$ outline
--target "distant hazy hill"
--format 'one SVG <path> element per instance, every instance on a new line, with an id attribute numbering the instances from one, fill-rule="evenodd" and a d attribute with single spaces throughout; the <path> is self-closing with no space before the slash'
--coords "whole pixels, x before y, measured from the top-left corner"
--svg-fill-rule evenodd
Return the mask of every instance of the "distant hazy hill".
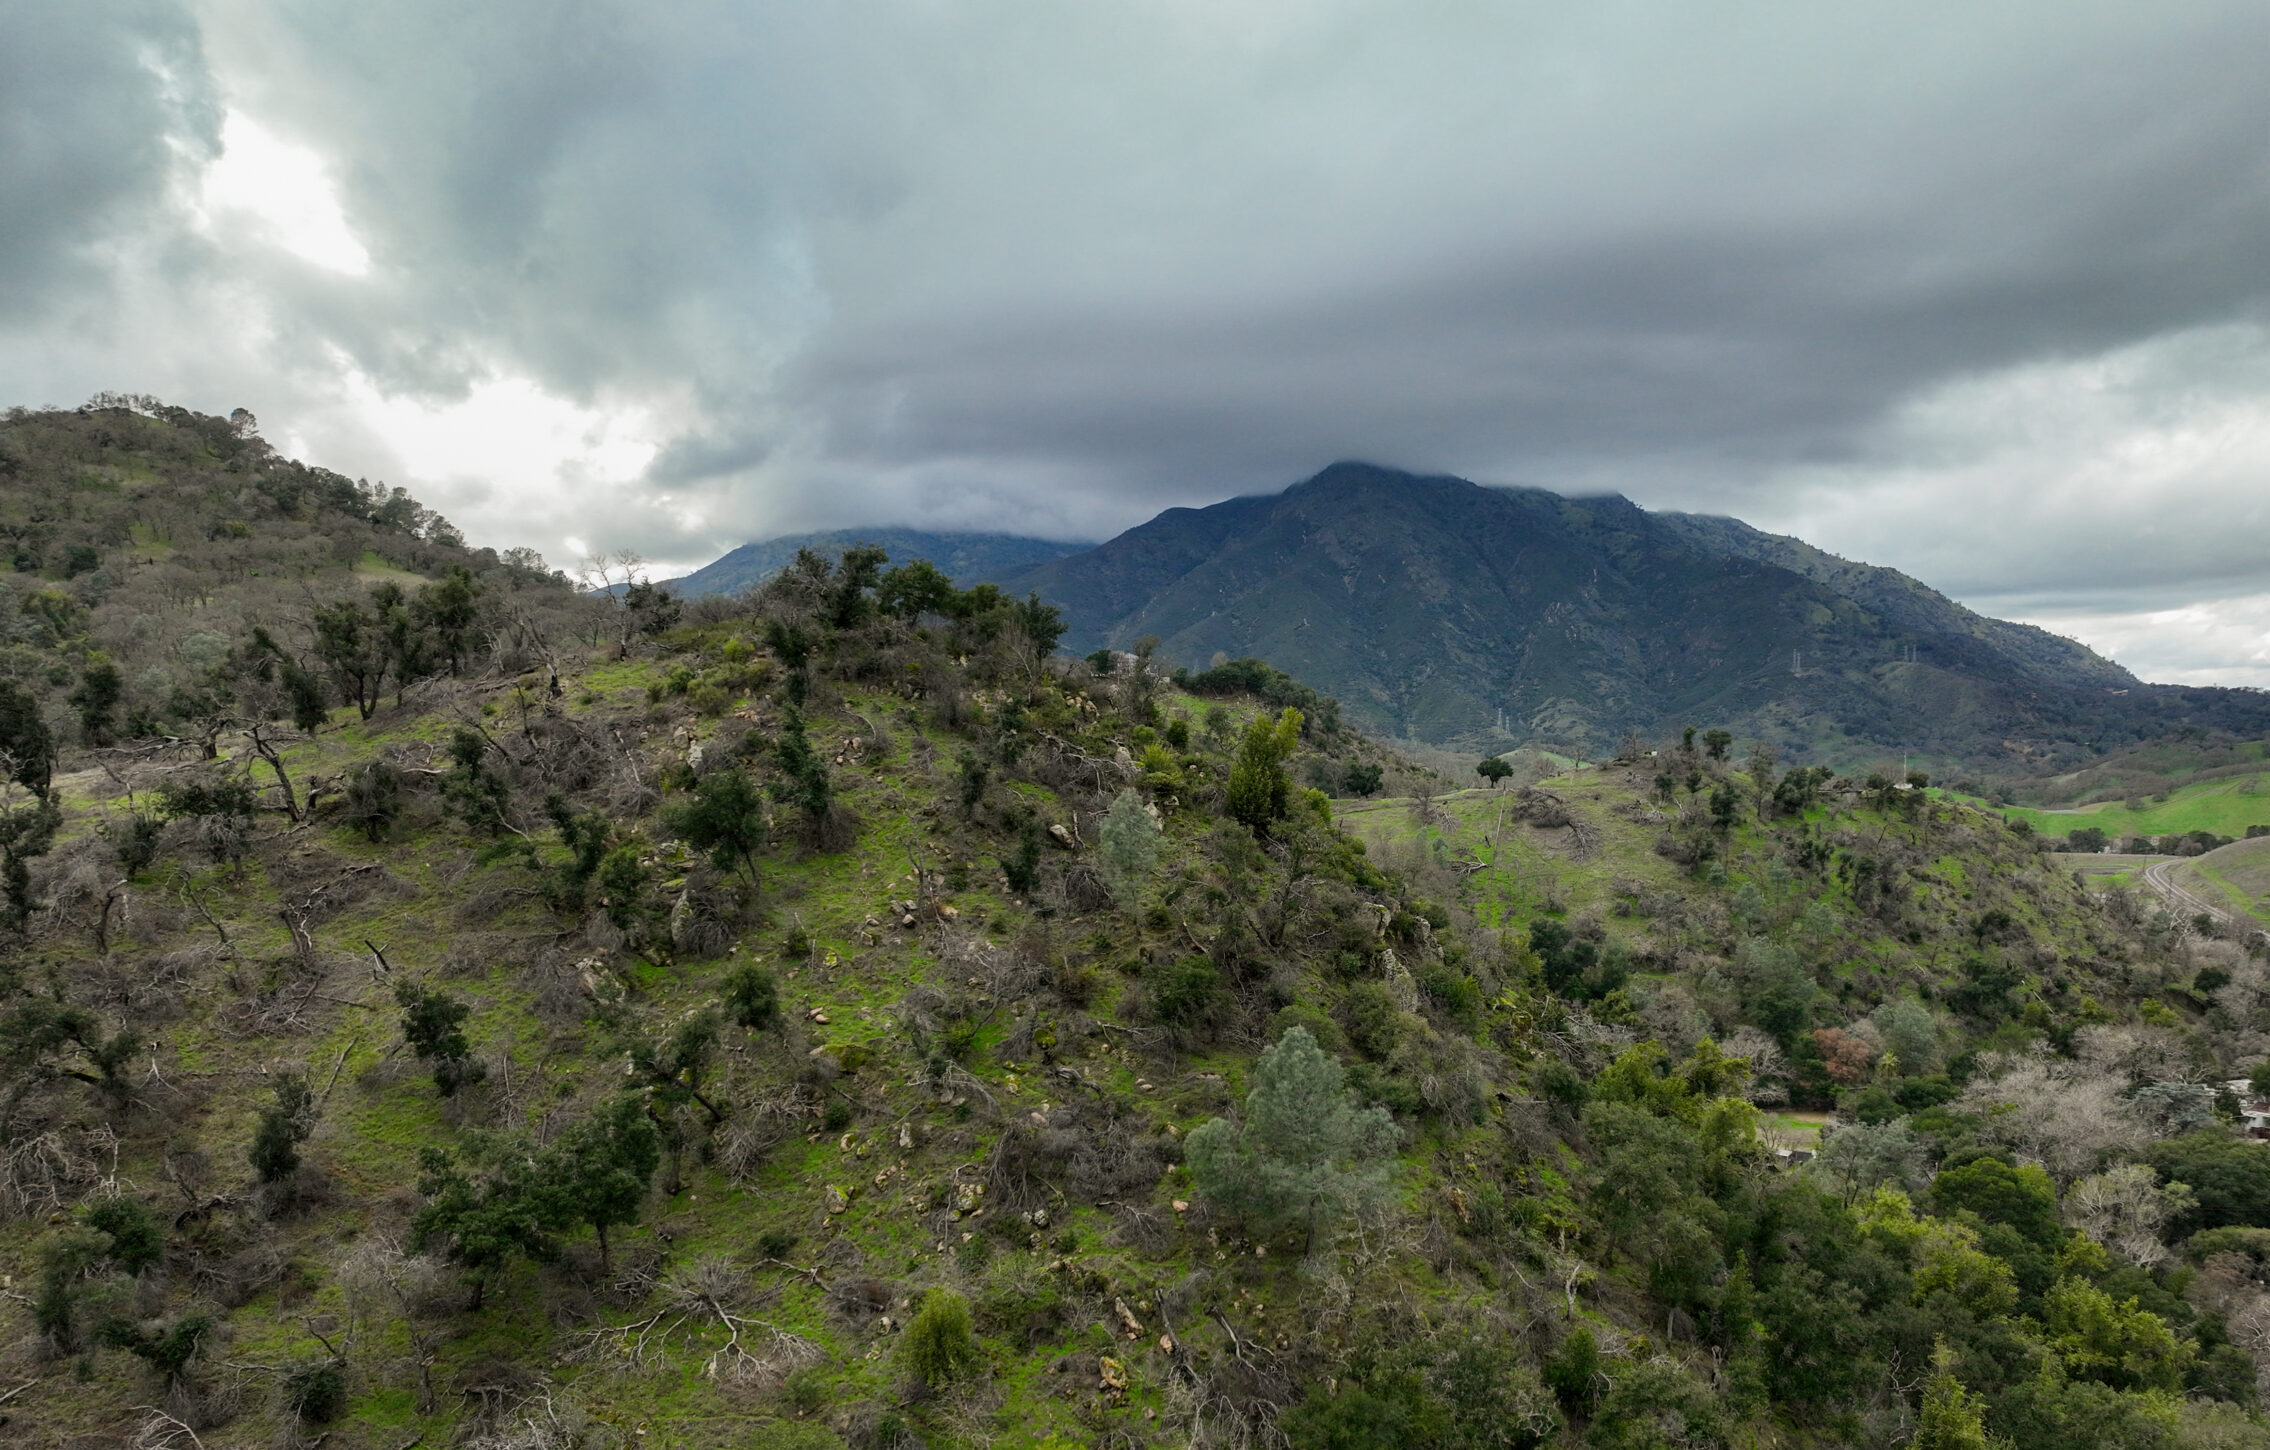
<path id="1" fill-rule="evenodd" d="M 2148 686 L 2083 646 L 2042 630 L 1981 617 L 1897 571 L 1856 564 L 1729 519 L 1647 512 L 1619 496 L 1576 499 L 1343 462 L 1281 494 L 1171 511 L 1105 544 L 1000 581 L 1059 603 L 1073 626 L 1066 645 L 1084 650 L 1158 635 L 1163 656 L 1202 667 L 1214 654 L 1261 656 L 1342 700 L 1354 719 L 1389 734 L 1470 746 L 1535 738 L 1600 748 L 1624 731 L 1722 725 L 1835 760 L 1891 751 L 2015 767 L 2086 756 L 2187 723 L 2245 730 L 2270 719 L 2270 698 L 2256 692 Z"/>
<path id="2" fill-rule="evenodd" d="M 1084 549 L 1088 546 L 998 533 L 944 533 L 895 528 L 870 528 L 808 533 L 746 544 L 680 579 L 668 581 L 676 592 L 689 597 L 738 594 L 783 569 L 803 547 L 832 558 L 854 545 L 869 543 L 885 548 L 894 562 L 926 558 L 964 587 L 978 582 L 993 581 Z"/>

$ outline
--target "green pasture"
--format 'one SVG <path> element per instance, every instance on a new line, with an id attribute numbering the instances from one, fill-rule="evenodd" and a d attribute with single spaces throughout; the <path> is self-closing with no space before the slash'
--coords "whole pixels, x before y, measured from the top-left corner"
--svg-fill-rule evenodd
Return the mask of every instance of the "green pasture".
<path id="1" fill-rule="evenodd" d="M 2207 781 L 2175 789 L 2162 800 L 2143 800 L 2140 811 L 2121 801 L 2101 802 L 2068 810 L 2043 810 L 2016 806 L 1998 807 L 1984 801 L 1970 800 L 1983 809 L 1998 810 L 2013 821 L 2024 820 L 2046 836 L 2061 837 L 2078 828 L 2095 826 L 2117 841 L 2133 835 L 2155 836 L 2201 830 L 2242 838 L 2248 826 L 2270 825 L 2270 772 Z"/>

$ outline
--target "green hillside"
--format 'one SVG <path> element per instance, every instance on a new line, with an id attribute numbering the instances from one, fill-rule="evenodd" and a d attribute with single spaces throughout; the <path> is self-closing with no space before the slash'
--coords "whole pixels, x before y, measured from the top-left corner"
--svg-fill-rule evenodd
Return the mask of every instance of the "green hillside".
<path id="1" fill-rule="evenodd" d="M 2035 808 L 2018 805 L 1992 807 L 2014 820 L 2024 820 L 2044 834 L 2063 837 L 2078 828 L 2095 827 L 2117 842 L 2136 836 L 2159 837 L 2204 831 L 2223 836 L 2243 837 L 2249 828 L 2270 827 L 2270 772 L 2253 772 L 2177 786 L 2151 797 L 2097 802 L 2063 809 Z"/>
<path id="2" fill-rule="evenodd" d="M 2041 773 L 2011 772 L 1996 777 L 1996 786 L 2014 803 L 2030 806 L 2063 808 L 2157 796 L 2182 785 L 2243 778 L 2270 769 L 2270 741 L 2245 738 L 2215 729 L 2185 728 L 2106 754 L 2077 768 Z"/>
<path id="3" fill-rule="evenodd" d="M 594 1450 L 640 1447 L 1509 1447 L 1973 1444 L 2260 1447 L 2255 1324 L 2270 1230 L 2270 1147 L 2240 1139 L 2210 1085 L 2253 1068 L 2270 1024 L 2262 960 L 2116 891 L 2090 892 L 2028 832 L 1928 793 L 1699 746 L 1494 791 L 1459 789 L 1358 734 L 1299 680 L 1253 666 L 1185 680 L 1059 654 L 1053 612 L 863 551 L 794 567 L 741 601 L 583 600 L 544 576 L 485 575 L 451 669 L 452 574 L 317 509 L 237 515 L 251 544 L 342 530 L 298 599 L 223 594 L 238 555 L 196 552 L 183 590 L 239 600 L 222 651 L 173 682 L 229 695 L 200 731 L 83 731 L 88 613 L 28 651 L 0 703 L 11 768 L 0 796 L 0 1274 L 0 1425 L 12 1443 Z M 218 421 L 148 412 L 73 422 L 82 469 Z M 350 573 L 366 546 L 425 582 L 392 597 Z M 139 638 L 153 662 L 214 617 L 180 609 Z M 348 605 L 368 612 L 369 653 L 340 642 Z M 0 502 L 31 511 L 54 480 L 33 475 Z"/>
<path id="4" fill-rule="evenodd" d="M 2235 842 L 2184 862 L 2176 870 L 2179 881 L 2208 900 L 2226 902 L 2230 910 L 2270 926 L 2270 836 Z"/>

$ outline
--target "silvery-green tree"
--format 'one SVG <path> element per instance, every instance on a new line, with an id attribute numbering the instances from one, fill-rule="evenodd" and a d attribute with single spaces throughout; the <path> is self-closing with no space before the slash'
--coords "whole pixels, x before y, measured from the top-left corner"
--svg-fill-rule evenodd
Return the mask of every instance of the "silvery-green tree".
<path id="1" fill-rule="evenodd" d="M 1132 788 L 1122 789 L 1104 818 L 1099 831 L 1101 847 L 1099 870 L 1111 895 L 1123 910 L 1133 912 L 1158 862 L 1161 846 L 1161 830 Z"/>
<path id="2" fill-rule="evenodd" d="M 1382 1207 L 1390 1196 L 1396 1132 L 1392 1118 L 1383 1107 L 1359 1108 L 1346 1089 L 1340 1064 L 1320 1048 L 1306 1028 L 1294 1026 L 1260 1057 L 1240 1121 L 1213 1119 L 1190 1134 L 1185 1158 L 1203 1198 L 1265 1232 L 1304 1228 L 1310 1242 L 1343 1218 Z"/>

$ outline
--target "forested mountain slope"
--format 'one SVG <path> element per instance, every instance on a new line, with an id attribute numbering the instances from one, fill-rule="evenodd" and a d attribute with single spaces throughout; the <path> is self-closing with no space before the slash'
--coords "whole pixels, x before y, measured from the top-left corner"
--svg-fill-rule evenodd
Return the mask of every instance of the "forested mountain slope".
<path id="1" fill-rule="evenodd" d="M 230 640 L 236 705 L 212 732 L 83 740 L 71 710 L 3 718 L 19 750 L 0 816 L 10 908 L 0 942 L 0 1271 L 6 1272 L 0 1430 L 24 1445 L 617 1447 L 1945 1445 L 2261 1447 L 2256 1354 L 2270 1358 L 2270 1147 L 2239 1138 L 2215 1089 L 2270 1048 L 2270 977 L 2259 954 L 2078 884 L 2025 833 L 1901 783 L 1789 768 L 1715 733 L 1518 790 L 1455 792 L 1347 729 L 1296 681 L 1252 665 L 1188 681 L 1061 656 L 1052 611 L 856 550 L 804 559 L 745 600 L 615 602 L 528 583 L 551 607 L 480 615 L 455 658 L 373 698 L 352 657 Z M 385 633 L 400 660 L 442 657 L 448 598 L 408 588 Z M 1833 1105 L 1848 1123 L 1802 1168 L 1775 1152 Z"/>
<path id="2" fill-rule="evenodd" d="M 1707 719 L 1771 739 L 1808 759 L 1848 763 L 1906 755 L 2011 771 L 2083 757 L 2189 723 L 2245 730 L 2270 720 L 2270 701 L 2258 692 L 2147 686 L 2078 644 L 2030 627 L 1984 619 L 1894 571 L 1850 563 L 1728 520 L 1645 512 L 1620 497 L 1574 498 L 1342 463 L 1281 494 L 1170 512 L 1105 544 L 1001 582 L 1015 593 L 1033 588 L 1065 610 L 1077 648 L 1158 637 L 1162 656 L 1200 667 L 1213 656 L 1262 656 L 1343 702 L 1355 721 L 1385 735 L 1472 745 L 1539 741 L 1601 751 L 1631 729 L 1650 734 Z"/>

